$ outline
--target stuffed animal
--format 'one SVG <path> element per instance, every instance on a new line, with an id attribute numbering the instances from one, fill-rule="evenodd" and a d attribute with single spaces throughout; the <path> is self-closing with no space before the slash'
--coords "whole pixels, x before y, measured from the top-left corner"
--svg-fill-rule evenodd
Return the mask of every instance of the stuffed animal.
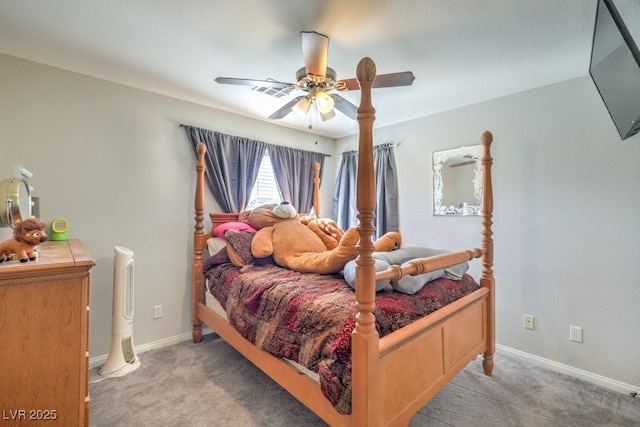
<path id="1" fill-rule="evenodd" d="M 278 205 L 273 208 L 272 212 L 274 216 L 278 218 L 288 219 L 296 218 L 298 214 L 296 210 L 289 202 L 283 201 Z"/>
<path id="2" fill-rule="evenodd" d="M 36 218 L 29 218 L 15 225 L 14 230 L 13 237 L 6 240 L 0 243 L 0 263 L 9 260 L 12 254 L 16 254 L 18 259 L 23 263 L 36 259 L 36 255 L 35 250 L 38 245 L 48 239 L 45 231 L 46 227 L 46 223 Z"/>
<path id="3" fill-rule="evenodd" d="M 344 232 L 333 220 L 325 218 L 317 218 L 314 216 L 306 216 L 301 218 L 301 222 L 317 234 L 323 241 L 328 250 L 333 249 L 337 247 L 344 234 Z"/>
<path id="4" fill-rule="evenodd" d="M 244 211 L 239 214 L 238 221 L 246 223 L 250 225 L 257 230 L 284 221 L 299 221 L 299 218 L 294 207 L 287 202 L 283 202 L 279 204 L 270 204 L 259 206 L 249 211 Z"/>
<path id="5" fill-rule="evenodd" d="M 278 204 L 270 204 L 259 206 L 252 210 L 240 212 L 237 220 L 248 224 L 257 230 L 274 225 L 277 223 L 290 220 L 299 221 L 304 224 L 318 235 L 326 245 L 327 249 L 332 249 L 336 248 L 344 233 L 333 220 L 324 218 L 318 218 L 314 215 L 299 216 L 296 209 L 289 203 L 285 201 Z"/>
<path id="6" fill-rule="evenodd" d="M 277 264 L 295 271 L 309 273 L 329 274 L 341 272 L 346 263 L 358 257 L 356 246 L 359 240 L 359 234 L 355 228 L 351 228 L 342 234 L 336 246 L 329 249 L 320 234 L 330 235 L 322 230 L 321 225 L 327 225 L 327 229 L 336 233 L 339 229 L 331 220 L 317 221 L 306 220 L 307 226 L 297 217 L 279 221 L 274 224 L 261 227 L 262 223 L 254 223 L 254 228 L 259 228 L 251 243 L 251 251 L 254 257 L 261 258 L 272 256 Z M 390 232 L 383 236 L 374 243 L 376 252 L 389 251 L 400 247 L 401 239 L 400 234 L 396 232 Z M 271 222 L 268 218 L 266 210 L 259 207 L 261 218 L 267 223 Z M 314 224 L 310 228 L 309 223 Z"/>

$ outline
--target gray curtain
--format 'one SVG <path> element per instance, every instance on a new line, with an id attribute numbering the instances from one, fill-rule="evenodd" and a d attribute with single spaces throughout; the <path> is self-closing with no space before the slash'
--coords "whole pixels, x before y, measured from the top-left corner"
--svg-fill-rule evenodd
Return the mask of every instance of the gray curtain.
<path id="1" fill-rule="evenodd" d="M 320 177 L 322 177 L 325 154 L 268 144 L 267 148 L 277 182 L 284 201 L 288 202 L 293 206 L 301 213 L 310 213 L 313 206 L 313 186 L 314 170 L 313 166 L 316 162 L 320 163 Z"/>
<path id="2" fill-rule="evenodd" d="M 376 229 L 373 237 L 376 239 L 389 231 L 399 231 L 398 197 L 397 174 L 393 149 L 394 144 L 386 143 L 374 147 L 374 171 L 376 183 L 376 199 L 374 225 Z M 342 153 L 342 161 L 339 169 L 334 191 L 332 217 L 343 230 L 357 225 L 356 191 L 357 161 L 357 151 Z"/>
<path id="3" fill-rule="evenodd" d="M 374 147 L 374 168 L 376 180 L 376 202 L 374 224 L 376 228 L 375 239 L 390 231 L 399 231 L 398 193 L 397 176 L 393 144 L 385 143 Z"/>
<path id="4" fill-rule="evenodd" d="M 256 180 L 260 165 L 268 145 L 263 142 L 225 134 L 209 130 L 183 125 L 194 148 L 202 141 L 207 147 L 207 152 L 205 156 L 206 174 L 206 179 L 214 197 L 224 212 L 240 212 L 245 209 L 251 195 L 251 191 Z"/>
<path id="5" fill-rule="evenodd" d="M 357 170 L 357 151 L 351 151 L 342 153 L 342 159 L 335 184 L 331 218 L 344 230 L 357 226 L 356 192 Z"/>

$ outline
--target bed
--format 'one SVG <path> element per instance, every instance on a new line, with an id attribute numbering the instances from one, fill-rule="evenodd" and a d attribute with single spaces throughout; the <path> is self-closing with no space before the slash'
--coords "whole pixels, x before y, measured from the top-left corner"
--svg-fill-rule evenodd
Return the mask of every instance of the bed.
<path id="1" fill-rule="evenodd" d="M 254 332 L 238 328 L 238 323 L 245 325 L 240 308 L 230 308 L 225 296 L 217 296 L 222 302 L 205 297 L 215 276 L 222 283 L 244 280 L 246 284 L 263 283 L 267 275 L 293 274 L 273 265 L 237 268 L 205 256 L 208 240 L 219 223 L 237 221 L 238 214 L 211 214 L 213 229 L 206 232 L 204 227 L 204 145 L 198 145 L 198 161 L 196 166 L 194 260 L 192 269 L 192 321 L 194 342 L 201 342 L 203 324 L 206 325 L 331 426 L 357 426 L 407 425 L 411 417 L 470 362 L 480 354 L 485 374 L 492 375 L 495 346 L 492 217 L 493 195 L 492 195 L 490 146 L 493 138 L 489 131 L 482 133 L 484 169 L 480 247 L 421 258 L 400 266 L 394 265 L 386 271 L 375 272 L 372 237 L 375 188 L 373 175 L 373 123 L 375 110 L 370 100 L 376 65 L 368 58 L 363 58 L 356 67 L 362 95 L 357 118 L 359 122 L 359 165 L 357 178 L 357 209 L 358 209 L 360 243 L 356 263 L 355 291 L 345 286 L 341 277 L 328 276 L 321 285 L 320 278 L 296 278 L 296 280 L 319 280 L 317 286 L 306 286 L 306 289 L 322 289 L 325 286 L 331 291 L 318 300 L 332 298 L 332 291 L 351 293 L 351 296 L 339 297 L 343 309 L 352 310 L 352 317 L 338 322 L 341 347 L 336 345 L 336 336 L 323 337 L 325 347 L 339 347 L 341 352 L 334 361 L 343 362 L 336 370 L 331 361 L 312 361 L 311 366 L 321 365 L 319 371 L 307 370 L 308 360 L 300 356 L 302 345 L 281 357 Z M 380 311 L 394 292 L 376 293 L 375 282 L 386 279 L 398 280 L 407 275 L 419 275 L 481 258 L 482 272 L 477 282 L 465 274 L 463 286 L 465 290 L 446 304 L 437 304 L 428 314 L 419 314 L 403 322 L 394 322 L 394 328 L 381 327 L 385 320 Z M 337 372 L 349 378 L 334 396 Z M 454 285 L 435 280 L 440 290 Z M 259 277 L 239 277 L 254 270 Z M 320 180 L 314 180 L 315 194 Z M 397 321 L 398 313 L 389 315 Z M 232 295 L 230 288 L 222 292 Z"/>

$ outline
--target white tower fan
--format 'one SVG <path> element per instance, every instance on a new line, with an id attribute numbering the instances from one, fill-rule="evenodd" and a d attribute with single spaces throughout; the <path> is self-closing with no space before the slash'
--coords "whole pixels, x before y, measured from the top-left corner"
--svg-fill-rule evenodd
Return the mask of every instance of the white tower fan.
<path id="1" fill-rule="evenodd" d="M 121 246 L 115 246 L 114 251 L 114 272 L 113 295 L 112 324 L 112 335 L 110 349 L 106 362 L 100 370 L 100 375 L 111 377 L 121 377 L 138 368 L 141 363 L 134 348 L 133 339 L 134 295 L 134 268 L 133 251 Z"/>

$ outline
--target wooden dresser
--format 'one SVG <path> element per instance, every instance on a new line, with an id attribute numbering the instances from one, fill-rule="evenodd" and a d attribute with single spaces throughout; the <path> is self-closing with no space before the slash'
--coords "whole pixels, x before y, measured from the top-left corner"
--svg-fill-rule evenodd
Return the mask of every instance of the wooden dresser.
<path id="1" fill-rule="evenodd" d="M 88 359 L 89 293 L 90 269 L 96 264 L 78 240 L 48 241 L 39 246 L 39 256 L 37 260 L 26 263 L 12 261 L 0 263 L 0 426 L 28 426 L 39 425 L 80 426 L 89 424 Z"/>

